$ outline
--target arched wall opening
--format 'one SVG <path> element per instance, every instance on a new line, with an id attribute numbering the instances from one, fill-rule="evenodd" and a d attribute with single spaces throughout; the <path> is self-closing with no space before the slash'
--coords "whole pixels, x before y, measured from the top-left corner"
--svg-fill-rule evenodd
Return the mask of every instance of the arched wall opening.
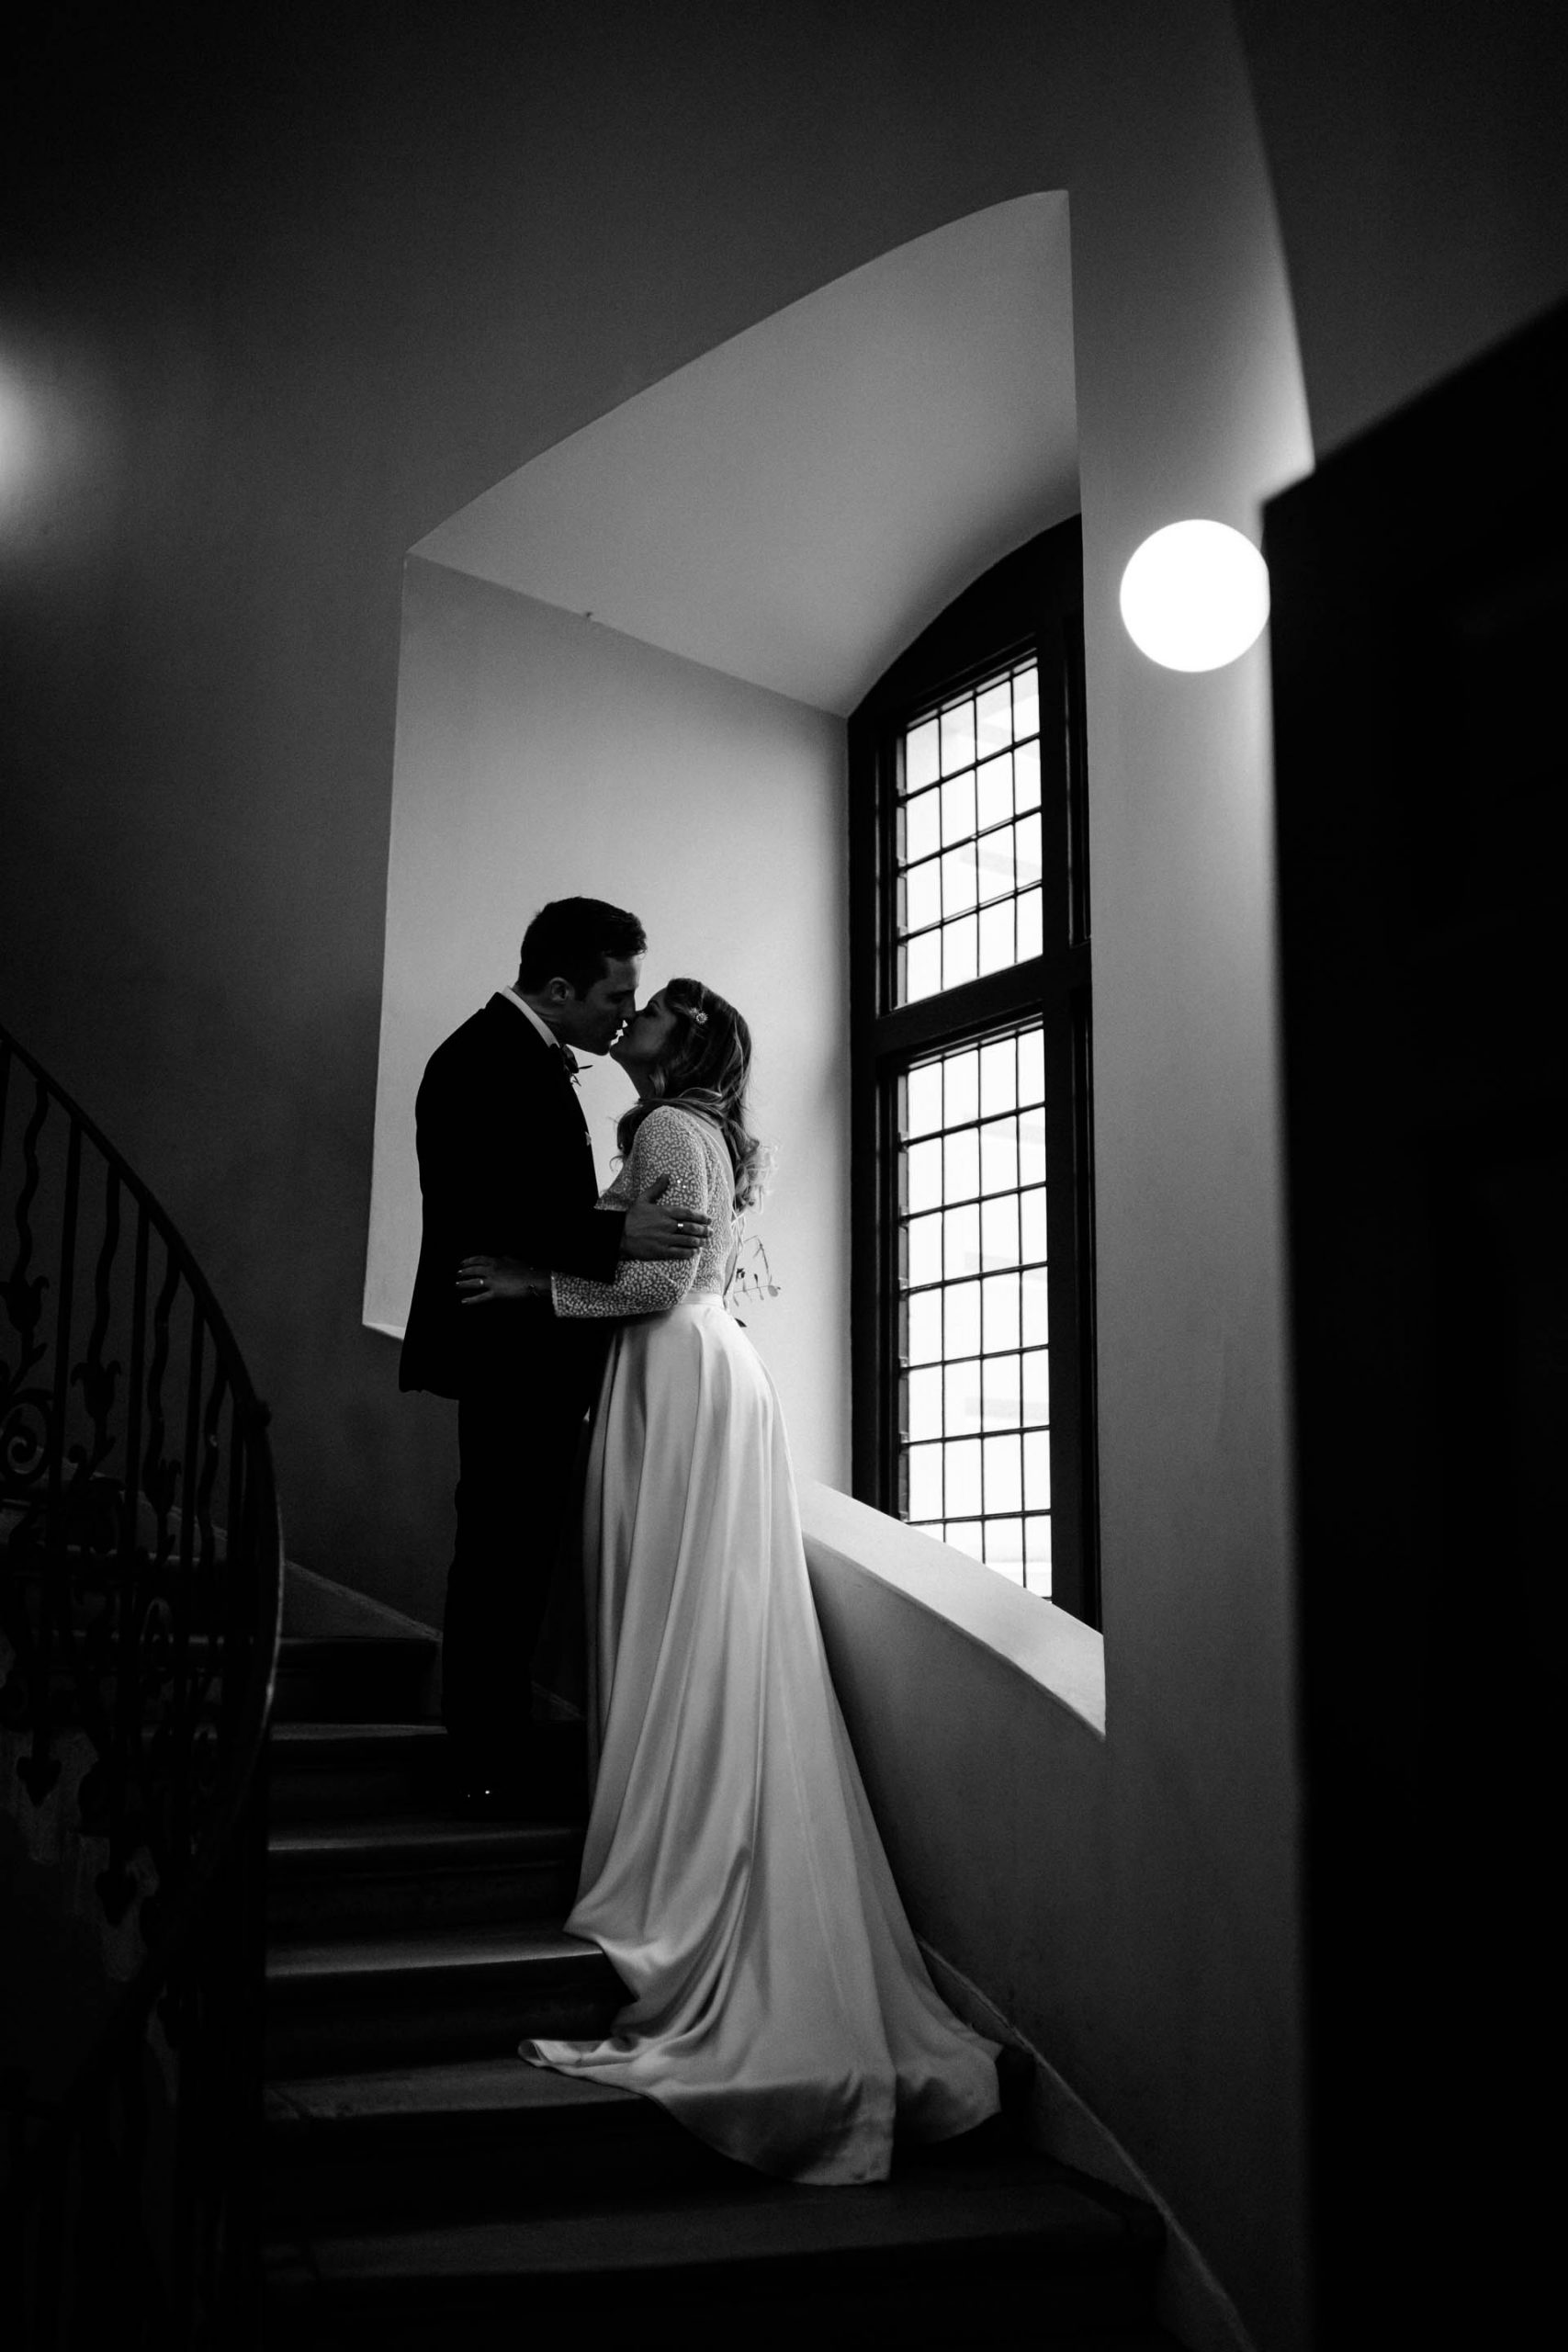
<path id="1" fill-rule="evenodd" d="M 990 208 L 894 250 L 746 331 L 512 473 L 416 544 L 405 571 L 366 1321 L 400 1332 L 418 1248 L 418 1192 L 412 1148 L 413 1094 L 428 1051 L 513 970 L 522 925 L 547 899 L 581 890 L 636 907 L 649 933 L 649 980 L 694 972 L 743 1007 L 756 1037 L 755 1119 L 779 1150 L 777 1185 L 757 1227 L 777 1290 L 744 1310 L 784 1396 L 799 1465 L 833 1486 L 848 1486 L 848 1016 L 844 717 L 901 647 L 979 571 L 1078 505 L 1067 200 L 1047 192 Z M 584 1073 L 582 1100 L 605 1175 L 626 1081 L 606 1062 Z"/>

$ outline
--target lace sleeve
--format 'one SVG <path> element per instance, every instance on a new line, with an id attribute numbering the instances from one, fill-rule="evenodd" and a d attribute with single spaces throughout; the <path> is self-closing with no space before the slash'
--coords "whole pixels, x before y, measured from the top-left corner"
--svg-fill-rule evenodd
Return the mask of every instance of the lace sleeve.
<path id="1" fill-rule="evenodd" d="M 551 1297 L 556 1315 L 566 1317 L 619 1317 L 663 1312 L 679 1303 L 694 1286 L 698 1261 L 694 1258 L 649 1261 L 620 1260 L 614 1281 L 604 1283 L 559 1272 L 551 1276 Z M 700 1144 L 685 1120 L 667 1109 L 652 1111 L 638 1128 L 623 1178 L 615 1188 L 629 1201 L 640 1198 L 661 1175 L 670 1180 L 659 1205 L 676 1211 L 708 1212 L 708 1164 Z"/>

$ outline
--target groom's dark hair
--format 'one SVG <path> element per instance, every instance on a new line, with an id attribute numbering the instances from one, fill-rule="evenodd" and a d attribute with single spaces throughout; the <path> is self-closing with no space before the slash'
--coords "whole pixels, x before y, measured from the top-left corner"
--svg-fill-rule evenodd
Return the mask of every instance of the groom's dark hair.
<path id="1" fill-rule="evenodd" d="M 626 960 L 645 953 L 647 941 L 639 920 L 628 911 L 595 899 L 577 897 L 548 903 L 536 913 L 529 924 L 521 944 L 518 986 L 524 994 L 542 990 L 554 977 L 565 978 L 578 995 L 584 994 L 602 976 L 607 959 Z"/>

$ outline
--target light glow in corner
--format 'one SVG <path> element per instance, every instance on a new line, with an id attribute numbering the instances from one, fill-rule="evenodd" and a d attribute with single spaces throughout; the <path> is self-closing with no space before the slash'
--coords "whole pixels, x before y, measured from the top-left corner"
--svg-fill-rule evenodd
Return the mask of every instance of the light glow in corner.
<path id="1" fill-rule="evenodd" d="M 1242 533 L 1215 521 L 1190 519 L 1166 526 L 1145 540 L 1127 564 L 1121 582 L 1120 604 L 1123 623 L 1139 650 L 1165 668 L 1191 673 L 1213 670 L 1234 662 L 1256 641 L 1269 616 L 1269 571 L 1260 553 Z"/>
<path id="2" fill-rule="evenodd" d="M 0 524 L 7 524 L 21 512 L 29 494 L 35 491 L 45 468 L 45 444 L 35 405 L 18 371 L 0 354 Z"/>

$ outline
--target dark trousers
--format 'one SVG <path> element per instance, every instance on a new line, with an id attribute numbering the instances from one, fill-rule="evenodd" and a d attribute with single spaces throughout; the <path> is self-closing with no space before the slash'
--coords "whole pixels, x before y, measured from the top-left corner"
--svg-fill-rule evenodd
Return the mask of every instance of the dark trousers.
<path id="1" fill-rule="evenodd" d="M 515 1779 L 529 1770 L 531 1668 L 558 1550 L 579 1497 L 578 1465 L 585 1403 L 578 1383 L 568 1379 L 553 1394 L 539 1386 L 460 1399 L 458 1413 L 459 1479 L 455 1497 L 457 1524 L 443 1627 L 442 1713 L 449 1732 L 460 1747 L 459 1766 L 491 1778 Z"/>

